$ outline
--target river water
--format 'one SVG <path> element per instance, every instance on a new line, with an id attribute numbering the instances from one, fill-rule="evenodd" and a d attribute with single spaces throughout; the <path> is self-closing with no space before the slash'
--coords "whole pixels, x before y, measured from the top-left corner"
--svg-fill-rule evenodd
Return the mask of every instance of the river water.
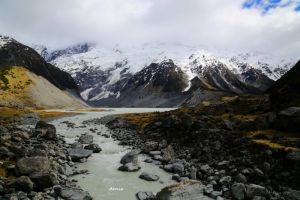
<path id="1" fill-rule="evenodd" d="M 87 162 L 77 164 L 78 169 L 85 169 L 89 170 L 89 174 L 79 175 L 75 176 L 74 179 L 78 180 L 78 185 L 82 187 L 83 189 L 88 191 L 95 200 L 129 200 L 136 199 L 135 194 L 140 191 L 151 191 L 155 193 L 159 191 L 164 187 L 173 183 L 174 183 L 171 179 L 172 175 L 164 171 L 155 165 L 143 162 L 146 157 L 142 155 L 139 157 L 141 169 L 137 172 L 122 172 L 117 170 L 120 165 L 120 160 L 122 156 L 130 150 L 130 147 L 125 147 L 118 145 L 118 141 L 115 141 L 111 138 L 106 138 L 88 130 L 91 128 L 96 128 L 102 133 L 110 134 L 109 129 L 103 125 L 95 125 L 79 128 L 68 128 L 66 124 L 60 122 L 66 121 L 66 120 L 74 123 L 78 126 L 82 125 L 82 121 L 98 118 L 109 115 L 116 114 L 128 113 L 151 112 L 158 111 L 160 112 L 172 109 L 158 108 L 114 108 L 110 110 L 99 112 L 84 112 L 80 115 L 70 116 L 53 120 L 50 122 L 56 126 L 58 134 L 64 135 L 68 143 L 73 143 L 77 137 L 84 133 L 88 133 L 94 136 L 94 143 L 99 144 L 102 149 L 100 153 L 92 155 Z M 137 177 L 143 172 L 154 173 L 160 177 L 159 181 L 153 182 L 148 182 Z"/>

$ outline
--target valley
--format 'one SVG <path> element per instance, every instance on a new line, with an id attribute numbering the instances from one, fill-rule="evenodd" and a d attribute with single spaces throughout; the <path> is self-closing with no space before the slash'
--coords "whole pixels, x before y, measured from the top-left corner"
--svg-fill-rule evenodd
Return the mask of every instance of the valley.
<path id="1" fill-rule="evenodd" d="M 30 48 L 9 37 L 0 36 L 0 159 L 1 185 L 0 196 L 6 199 L 64 199 L 68 200 L 113 199 L 163 200 L 185 199 L 196 200 L 248 199 L 297 200 L 300 196 L 299 155 L 300 151 L 299 120 L 300 113 L 299 88 L 299 63 L 292 59 L 277 59 L 264 57 L 260 54 L 219 53 L 201 49 L 181 46 L 177 49 L 173 46 L 164 51 L 162 46 L 147 46 L 142 50 L 115 48 L 111 51 L 89 43 L 51 52 L 41 47 Z"/>

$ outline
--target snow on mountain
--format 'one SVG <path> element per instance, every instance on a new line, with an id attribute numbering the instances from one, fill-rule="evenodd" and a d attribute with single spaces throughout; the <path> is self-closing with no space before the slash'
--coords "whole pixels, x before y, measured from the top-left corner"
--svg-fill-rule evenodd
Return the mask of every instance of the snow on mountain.
<path id="1" fill-rule="evenodd" d="M 13 39 L 9 37 L 0 35 L 0 48 L 4 47 L 4 46 L 12 41 L 13 41 Z"/>
<path id="2" fill-rule="evenodd" d="M 217 50 L 203 46 L 192 46 L 179 44 L 149 43 L 141 45 L 123 46 L 117 45 L 110 48 L 91 43 L 83 43 L 65 49 L 48 52 L 46 48 L 34 48 L 49 62 L 63 70 L 69 72 L 81 88 L 83 98 L 87 100 L 95 101 L 111 97 L 119 98 L 121 89 L 125 86 L 128 79 L 152 63 L 159 63 L 171 59 L 187 77 L 187 86 L 182 92 L 188 91 L 191 86 L 191 80 L 196 77 L 204 79 L 220 89 L 230 90 L 234 92 L 248 92 L 247 87 L 240 88 L 242 84 L 249 84 L 262 90 L 268 87 L 271 82 L 278 79 L 296 63 L 295 59 L 285 59 L 269 54 L 254 52 L 242 52 L 230 50 Z M 210 76 L 213 72 L 218 77 Z"/>

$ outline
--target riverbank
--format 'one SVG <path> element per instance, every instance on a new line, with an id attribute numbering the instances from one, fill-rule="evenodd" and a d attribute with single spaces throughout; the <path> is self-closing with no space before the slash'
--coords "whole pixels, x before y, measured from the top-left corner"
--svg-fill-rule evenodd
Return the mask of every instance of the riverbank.
<path id="1" fill-rule="evenodd" d="M 113 137 L 120 141 L 120 145 L 131 145 L 141 149 L 152 157 L 152 162 L 167 171 L 177 174 L 173 178 L 179 181 L 190 179 L 200 180 L 204 186 L 203 194 L 214 199 L 287 199 L 294 200 L 300 198 L 299 150 L 300 138 L 297 132 L 293 132 L 297 127 L 297 108 L 291 108 L 277 113 L 270 110 L 268 99 L 264 97 L 240 97 L 219 104 L 205 105 L 190 109 L 183 109 L 162 113 L 118 115 L 104 119 L 95 120 L 94 123 L 103 123 L 113 131 Z"/>
<path id="2" fill-rule="evenodd" d="M 56 133 L 56 127 L 41 120 L 37 115 L 25 114 L 13 123 L 2 125 L 0 131 L 0 150 L 1 166 L 0 197 L 6 199 L 33 199 L 37 200 L 62 198 L 63 199 L 92 199 L 89 194 L 78 187 L 75 180 L 71 177 L 75 174 L 85 172 L 76 170 L 73 160 L 68 151 L 70 147 L 65 141 L 64 137 Z"/>

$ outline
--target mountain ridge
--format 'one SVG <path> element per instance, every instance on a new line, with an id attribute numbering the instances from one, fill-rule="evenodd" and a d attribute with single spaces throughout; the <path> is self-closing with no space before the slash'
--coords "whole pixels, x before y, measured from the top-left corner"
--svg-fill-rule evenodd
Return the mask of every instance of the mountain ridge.
<path id="1" fill-rule="evenodd" d="M 64 50 L 59 50 L 53 51 L 55 56 L 47 56 L 49 62 L 72 75 L 81 89 L 81 95 L 86 101 L 95 105 L 108 106 L 115 106 L 119 103 L 108 103 L 113 102 L 120 101 L 120 94 L 122 94 L 122 89 L 131 78 L 153 64 L 158 64 L 170 60 L 182 71 L 185 77 L 185 83 L 186 87 L 176 95 L 179 97 L 185 96 L 184 92 L 188 91 L 191 86 L 191 81 L 197 77 L 210 87 L 224 92 L 237 94 L 250 93 L 258 94 L 263 92 L 268 88 L 292 66 L 294 61 L 291 59 L 283 60 L 276 58 L 277 62 L 266 56 L 255 53 L 239 53 L 211 51 L 203 47 L 199 48 L 186 46 L 168 46 L 153 44 L 142 45 L 138 48 L 118 46 L 110 49 L 102 47 L 96 44 L 85 43 L 76 45 L 73 47 L 69 47 Z M 45 48 L 38 47 L 41 55 L 45 52 Z M 140 76 L 141 80 L 148 78 Z M 138 94 L 135 99 L 139 99 Z M 51 52 L 46 54 L 51 55 Z"/>

